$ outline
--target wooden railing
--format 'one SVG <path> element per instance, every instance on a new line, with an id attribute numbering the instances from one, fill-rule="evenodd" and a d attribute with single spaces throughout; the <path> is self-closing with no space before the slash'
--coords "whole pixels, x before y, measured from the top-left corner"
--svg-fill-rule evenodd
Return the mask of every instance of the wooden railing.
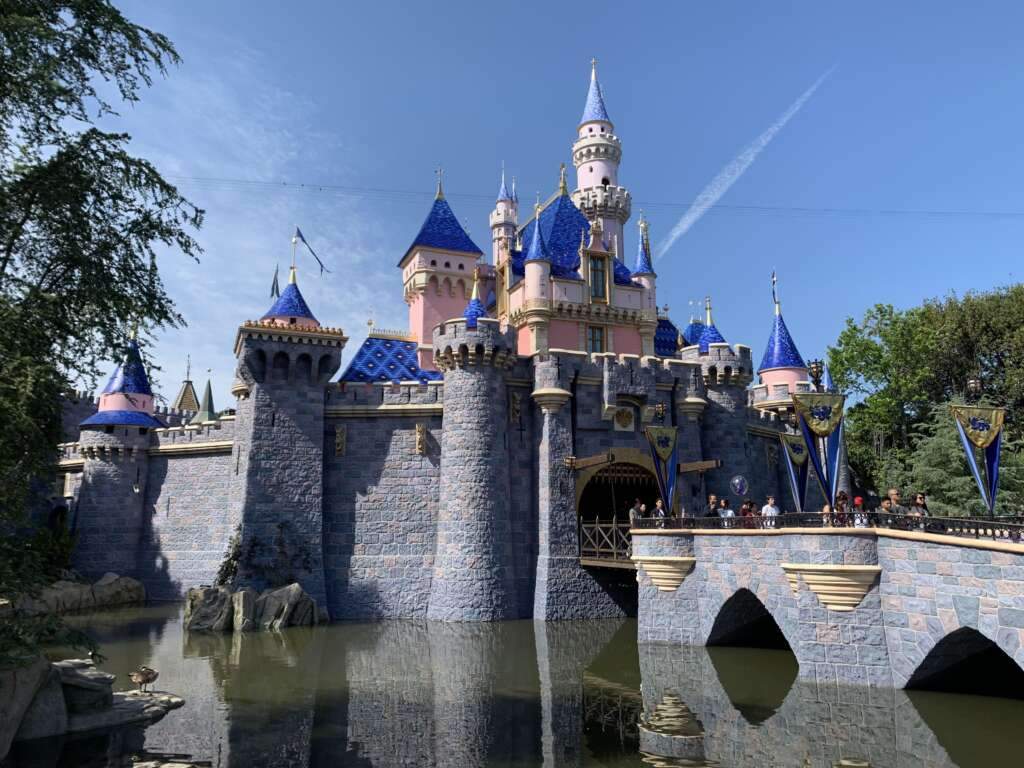
<path id="1" fill-rule="evenodd" d="M 613 516 L 609 519 L 599 520 L 580 521 L 579 526 L 580 559 L 582 564 L 609 567 L 634 568 L 631 558 L 630 520 Z"/>

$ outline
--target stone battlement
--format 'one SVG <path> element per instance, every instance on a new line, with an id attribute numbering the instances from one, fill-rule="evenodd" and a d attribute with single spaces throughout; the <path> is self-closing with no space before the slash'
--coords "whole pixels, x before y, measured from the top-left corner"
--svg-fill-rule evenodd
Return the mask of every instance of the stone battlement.
<path id="1" fill-rule="evenodd" d="M 754 405 L 785 402 L 790 402 L 792 394 L 810 392 L 814 391 L 812 381 L 803 381 L 795 383 L 795 392 L 787 383 L 771 385 L 763 384 L 756 385 L 750 388 L 750 403 Z"/>
<path id="2" fill-rule="evenodd" d="M 453 368 L 478 365 L 493 365 L 497 368 L 509 369 L 516 364 L 516 340 L 512 331 L 502 331 L 497 320 L 482 318 L 478 319 L 476 328 L 468 328 L 466 319 L 460 318 L 447 321 L 436 326 L 433 333 L 434 355 L 434 362 L 440 370 L 449 370 Z"/>

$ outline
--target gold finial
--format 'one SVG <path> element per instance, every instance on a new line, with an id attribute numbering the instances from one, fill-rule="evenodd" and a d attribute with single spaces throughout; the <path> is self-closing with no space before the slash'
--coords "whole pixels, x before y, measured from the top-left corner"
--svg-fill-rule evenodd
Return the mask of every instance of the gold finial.
<path id="1" fill-rule="evenodd" d="M 648 228 L 648 223 L 644 216 L 643 208 L 639 213 L 639 217 L 638 226 L 642 234 L 646 235 Z"/>
<path id="2" fill-rule="evenodd" d="M 712 309 L 711 300 L 710 296 L 705 296 L 705 325 L 709 326 L 713 325 L 712 314 Z"/>
<path id="3" fill-rule="evenodd" d="M 559 193 L 560 195 L 564 195 L 568 193 L 567 183 L 566 178 L 566 166 L 564 162 L 560 164 L 560 170 Z"/>
<path id="4" fill-rule="evenodd" d="M 596 57 L 591 59 L 592 71 L 592 79 L 596 79 L 596 68 L 598 61 Z"/>
<path id="5" fill-rule="evenodd" d="M 474 269 L 473 276 L 474 280 L 472 290 L 471 297 L 470 301 L 479 300 L 479 285 L 480 273 L 481 271 L 479 265 Z"/>
<path id="6" fill-rule="evenodd" d="M 435 199 L 440 200 L 444 199 L 443 186 L 443 169 L 440 165 L 435 169 L 435 173 L 437 176 L 437 186 Z"/>
<path id="7" fill-rule="evenodd" d="M 539 223 L 539 218 L 541 209 L 540 200 L 540 193 L 538 190 L 535 194 L 534 216 Z"/>
<path id="8" fill-rule="evenodd" d="M 289 278 L 288 280 L 289 284 L 297 284 L 296 274 L 296 267 L 293 263 L 290 268 L 289 274 Z"/>

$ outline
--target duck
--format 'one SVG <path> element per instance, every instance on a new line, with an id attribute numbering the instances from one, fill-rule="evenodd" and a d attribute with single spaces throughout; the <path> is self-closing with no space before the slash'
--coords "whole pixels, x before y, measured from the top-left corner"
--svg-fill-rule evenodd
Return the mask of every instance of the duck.
<path id="1" fill-rule="evenodd" d="M 159 673 L 155 670 L 146 666 L 141 666 L 137 669 L 129 674 L 129 679 L 138 686 L 142 691 L 146 691 L 146 686 L 151 684 L 157 680 Z"/>

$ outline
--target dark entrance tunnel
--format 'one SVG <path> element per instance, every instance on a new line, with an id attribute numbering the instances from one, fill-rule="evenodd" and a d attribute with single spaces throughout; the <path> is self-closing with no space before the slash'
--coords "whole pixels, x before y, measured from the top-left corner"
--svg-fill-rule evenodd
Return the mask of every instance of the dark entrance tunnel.
<path id="1" fill-rule="evenodd" d="M 639 465 L 621 462 L 612 464 L 602 469 L 593 476 L 584 488 L 580 498 L 578 513 L 583 521 L 610 520 L 614 515 L 623 521 L 628 520 L 628 512 L 637 498 L 646 505 L 648 510 L 653 510 L 659 495 L 656 479 L 647 469 Z"/>
<path id="2" fill-rule="evenodd" d="M 778 625 L 758 598 L 747 589 L 740 589 L 722 606 L 706 642 L 707 646 L 742 647 L 792 651 L 790 646 Z"/>
<path id="3" fill-rule="evenodd" d="M 923 660 L 906 685 L 907 690 L 917 690 L 990 696 L 1024 700 L 1024 670 L 992 641 L 974 629 L 961 628 L 944 637 Z"/>

